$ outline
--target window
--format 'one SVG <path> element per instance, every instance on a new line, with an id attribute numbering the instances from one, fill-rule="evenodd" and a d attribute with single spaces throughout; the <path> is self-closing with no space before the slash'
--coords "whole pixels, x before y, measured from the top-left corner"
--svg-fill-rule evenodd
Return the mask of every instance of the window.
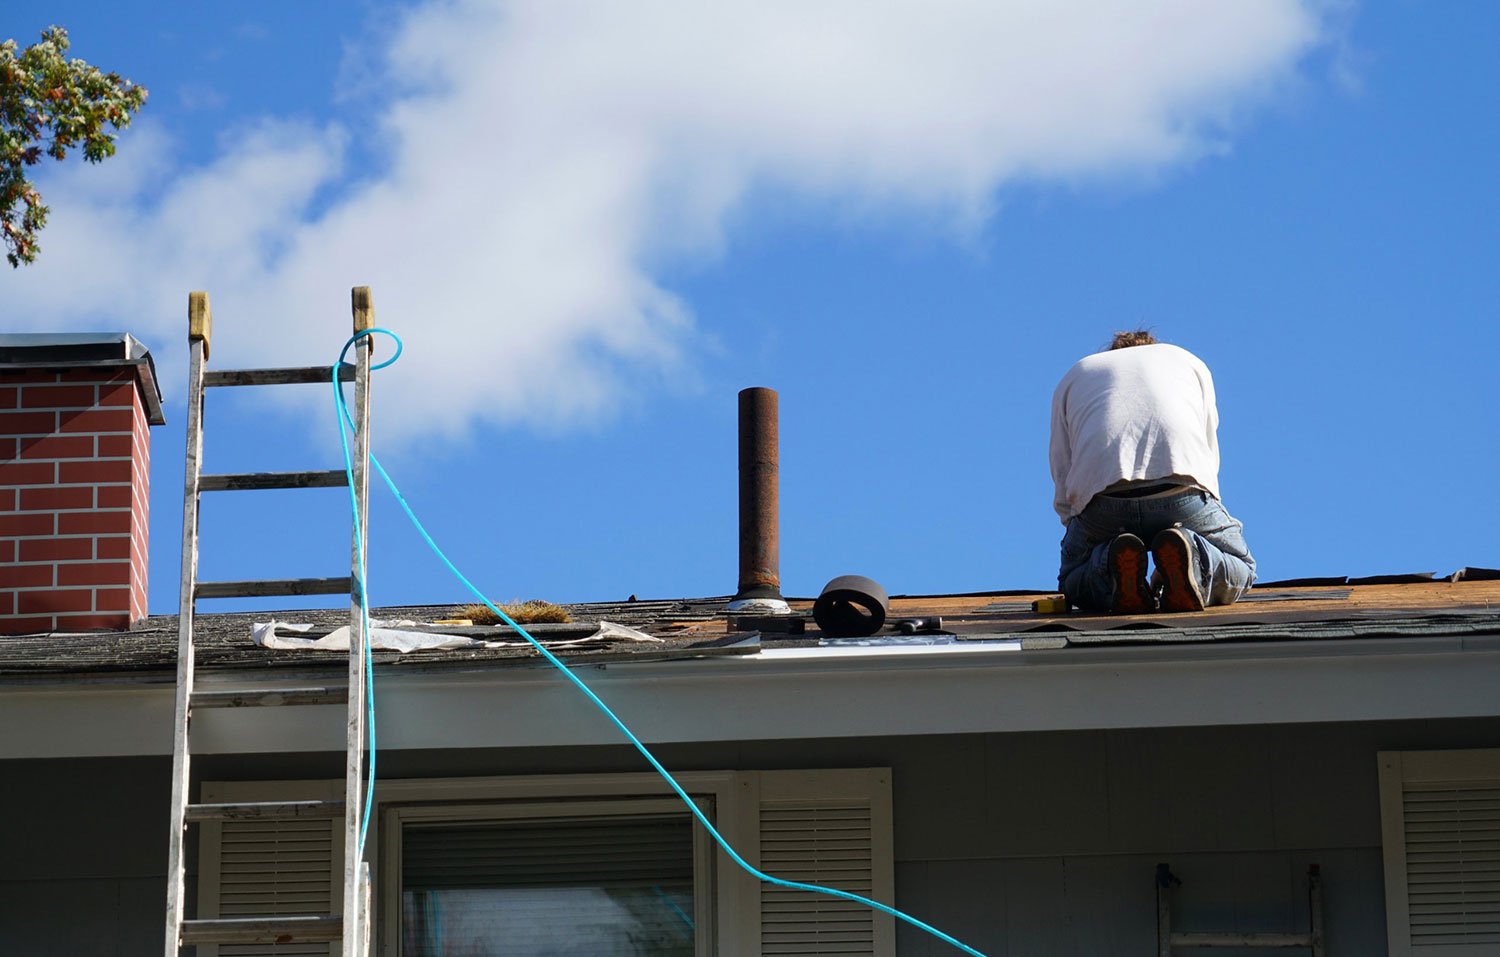
<path id="1" fill-rule="evenodd" d="M 1495 953 L 1500 942 L 1500 802 L 1500 750 L 1469 750 L 1465 751 L 1381 752 L 1378 756 L 1389 948 L 1392 957 L 1459 957 Z"/>
<path id="2" fill-rule="evenodd" d="M 474 954 L 574 954 L 604 957 L 687 957 L 713 953 L 712 906 L 713 858 L 707 837 L 678 800 L 625 800 L 392 807 L 385 812 L 385 866 L 399 886 L 401 953 L 404 957 L 445 957 Z M 389 907 L 398 894 L 389 892 L 384 899 Z"/>
<path id="3" fill-rule="evenodd" d="M 830 953 L 887 957 L 895 953 L 892 919 L 850 902 L 760 884 L 726 860 L 654 774 L 378 781 L 369 844 L 377 890 L 377 951 L 383 957 L 556 953 L 563 954 L 796 955 Z M 894 891 L 889 773 L 886 769 L 684 773 L 678 779 L 741 854 L 775 876 L 830 885 L 890 902 Z M 204 831 L 200 884 L 201 916 L 338 912 L 342 822 L 254 822 L 251 830 L 236 822 Z M 342 782 L 205 783 L 205 800 L 265 800 L 325 796 Z M 232 957 L 331 953 L 327 944 L 304 950 L 235 948 Z M 247 842 L 261 858 L 255 871 L 236 863 L 235 841 Z"/>

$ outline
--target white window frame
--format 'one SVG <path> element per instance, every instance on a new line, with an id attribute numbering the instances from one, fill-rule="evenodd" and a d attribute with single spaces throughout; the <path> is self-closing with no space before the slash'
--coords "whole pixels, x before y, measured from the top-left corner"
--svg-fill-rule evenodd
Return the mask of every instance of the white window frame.
<path id="1" fill-rule="evenodd" d="M 372 864 L 378 922 L 375 953 L 382 957 L 399 957 L 400 934 L 399 837 L 402 820 L 451 818 L 508 807 L 550 818 L 573 808 L 683 809 L 681 803 L 655 773 L 628 773 L 377 780 L 366 852 Z M 687 793 L 711 809 L 714 826 L 750 865 L 760 867 L 760 821 L 763 806 L 792 802 L 847 801 L 868 802 L 871 824 L 872 894 L 875 900 L 894 903 L 893 827 L 889 768 L 753 771 L 695 771 L 674 775 Z M 761 957 L 761 883 L 718 853 L 700 827 L 695 830 L 695 891 L 708 881 L 709 895 L 695 894 L 695 909 L 711 904 L 710 934 L 701 936 L 700 952 L 726 957 Z M 269 782 L 205 782 L 204 801 L 278 800 L 316 796 L 342 796 L 342 781 L 277 781 Z M 205 830 L 200 852 L 200 901 L 218 901 L 218 846 Z M 893 918 L 878 912 L 872 914 L 875 957 L 895 957 Z M 334 856 L 342 858 L 342 830 L 334 842 Z"/>
<path id="2" fill-rule="evenodd" d="M 679 797 L 664 798 L 624 797 L 558 802 L 514 801 L 493 801 L 475 804 L 449 804 L 389 805 L 383 810 L 383 837 L 380 860 L 383 873 L 381 887 L 380 954 L 400 954 L 401 924 L 403 825 L 414 822 L 460 822 L 506 820 L 560 820 L 608 815 L 643 815 L 688 814 Z M 715 914 L 718 909 L 714 894 L 714 844 L 701 827 L 693 826 L 694 941 L 697 957 L 712 957 L 716 953 Z M 694 797 L 695 803 L 713 821 L 713 808 L 708 798 Z"/>
<path id="3" fill-rule="evenodd" d="M 1386 903 L 1388 950 L 1390 957 L 1414 957 L 1410 917 L 1404 801 L 1405 785 L 1413 783 L 1492 784 L 1500 789 L 1500 748 L 1439 751 L 1401 751 L 1377 752 Z M 1495 945 L 1455 944 L 1442 946 L 1441 953 L 1458 957 L 1492 953 Z M 1431 953 L 1433 948 L 1423 948 L 1423 952 Z"/>
<path id="4" fill-rule="evenodd" d="M 539 811 L 539 816 L 557 816 L 573 807 L 622 806 L 617 802 L 652 801 L 638 806 L 686 810 L 656 774 L 587 774 L 377 781 L 375 792 L 381 834 L 369 838 L 382 852 L 373 866 L 376 885 L 381 888 L 377 909 L 381 916 L 377 953 L 383 957 L 399 957 L 400 926 L 399 821 L 418 815 L 460 817 L 470 809 L 486 807 L 498 810 L 508 806 Z M 713 911 L 710 934 L 698 936 L 700 953 L 734 953 L 724 947 L 725 940 L 745 932 L 743 916 L 747 907 L 758 907 L 758 886 L 737 868 L 720 868 L 714 874 L 712 850 L 705 845 L 700 858 L 699 846 L 707 837 L 695 827 L 695 910 L 707 906 Z M 686 772 L 675 776 L 688 794 L 712 809 L 715 826 L 735 847 L 754 840 L 758 830 L 755 776 L 737 772 Z M 758 925 L 758 911 L 750 911 L 752 926 Z"/>

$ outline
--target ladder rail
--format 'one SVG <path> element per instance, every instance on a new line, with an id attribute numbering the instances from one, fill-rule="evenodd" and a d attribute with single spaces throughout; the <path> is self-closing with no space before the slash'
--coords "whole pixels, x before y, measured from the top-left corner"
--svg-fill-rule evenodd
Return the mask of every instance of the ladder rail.
<path id="1" fill-rule="evenodd" d="M 357 515 L 351 543 L 351 596 L 347 718 L 343 898 L 345 925 L 342 947 L 343 957 L 363 957 L 368 916 L 361 884 L 361 857 L 359 848 L 365 799 L 362 754 L 369 738 L 366 723 L 367 694 L 365 666 L 367 636 L 364 627 L 364 604 L 360 585 L 367 549 L 369 474 L 370 380 L 373 337 L 367 334 L 356 341 L 353 476 L 354 507 Z M 374 328 L 374 314 L 369 287 L 355 287 L 350 295 L 355 335 Z"/>
<path id="2" fill-rule="evenodd" d="M 193 633 L 198 551 L 199 482 L 203 443 L 203 379 L 211 332 L 211 314 L 206 293 L 194 292 L 189 298 L 189 372 L 186 432 L 184 508 L 183 514 L 179 635 L 171 792 L 172 808 L 169 837 L 169 863 L 166 908 L 166 957 L 178 957 L 183 924 L 185 900 L 185 832 L 191 768 L 188 744 L 191 699 L 194 680 L 194 656 Z"/>

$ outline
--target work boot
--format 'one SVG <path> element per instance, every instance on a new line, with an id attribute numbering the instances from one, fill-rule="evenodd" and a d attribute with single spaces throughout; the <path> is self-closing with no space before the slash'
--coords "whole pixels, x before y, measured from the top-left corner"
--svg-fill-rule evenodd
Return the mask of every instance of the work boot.
<path id="1" fill-rule="evenodd" d="M 1153 580 L 1159 582 L 1160 590 L 1159 606 L 1162 611 L 1171 612 L 1202 611 L 1206 603 L 1206 590 L 1192 540 L 1183 530 L 1174 527 L 1162 530 L 1152 539 L 1151 550 L 1156 568 Z"/>
<path id="2" fill-rule="evenodd" d="M 1143 614 L 1155 609 L 1155 600 L 1146 582 L 1147 552 L 1144 540 L 1132 534 L 1126 533 L 1117 536 L 1109 543 L 1107 554 L 1107 563 L 1113 586 L 1110 612 L 1114 614 Z"/>

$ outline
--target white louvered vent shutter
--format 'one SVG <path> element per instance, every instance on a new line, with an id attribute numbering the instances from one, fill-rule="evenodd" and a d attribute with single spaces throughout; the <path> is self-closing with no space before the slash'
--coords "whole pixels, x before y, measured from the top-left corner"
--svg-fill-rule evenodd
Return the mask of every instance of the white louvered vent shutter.
<path id="1" fill-rule="evenodd" d="M 335 880 L 333 872 L 334 829 L 328 820 L 226 821 L 222 826 L 219 895 L 219 917 L 325 915 L 332 912 Z M 325 941 L 283 944 L 220 944 L 219 957 L 328 957 L 331 945 Z"/>
<path id="2" fill-rule="evenodd" d="M 833 887 L 867 896 L 872 894 L 873 880 L 871 807 L 867 802 L 803 802 L 764 802 L 760 816 L 761 868 L 770 875 L 785 879 Z M 761 884 L 762 955 L 870 955 L 875 953 L 873 912 L 866 906 L 828 896 Z"/>
<path id="3" fill-rule="evenodd" d="M 1407 782 L 1403 790 L 1402 803 L 1411 943 L 1414 954 L 1500 952 L 1476 949 L 1473 945 L 1500 945 L 1500 782 Z"/>

